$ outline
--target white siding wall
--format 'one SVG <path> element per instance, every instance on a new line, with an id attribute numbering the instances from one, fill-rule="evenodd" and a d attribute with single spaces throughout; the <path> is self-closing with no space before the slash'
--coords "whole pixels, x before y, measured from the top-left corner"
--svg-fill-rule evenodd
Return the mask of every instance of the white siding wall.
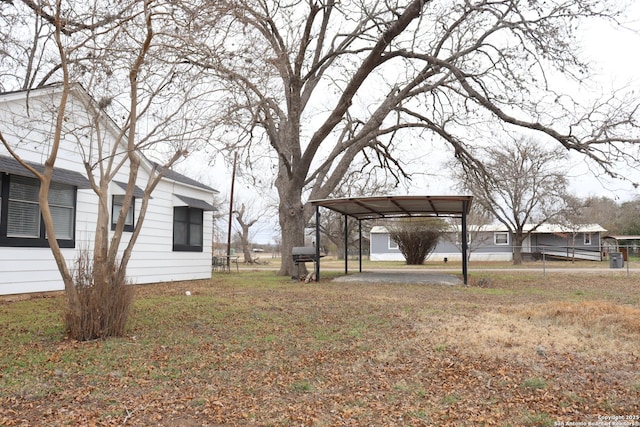
<path id="1" fill-rule="evenodd" d="M 203 225 L 203 252 L 172 252 L 174 193 L 212 202 L 212 192 L 164 179 L 153 193 L 143 227 L 128 267 L 128 276 L 133 283 L 139 284 L 166 281 L 202 279 L 211 277 L 212 212 L 204 212 Z M 0 124 L 3 134 L 25 160 L 40 163 L 44 162 L 51 138 L 50 131 L 53 127 L 51 109 L 39 102 L 36 94 L 32 92 L 30 103 L 31 117 L 25 117 L 24 102 L 20 94 L 0 96 Z M 0 294 L 8 294 L 62 290 L 63 283 L 49 248 L 20 248 L 0 246 Z M 86 143 L 95 138 L 85 125 L 88 121 L 81 102 L 71 104 L 68 116 L 72 122 L 69 126 L 73 128 L 62 143 L 56 167 L 85 173 L 78 142 Z M 62 250 L 68 265 L 72 267 L 80 249 L 92 250 L 95 231 L 97 197 L 92 190 L 78 190 L 76 209 L 76 248 Z M 141 170 L 137 185 L 142 188 L 146 187 L 147 171 Z M 127 171 L 123 170 L 118 180 L 126 182 Z M 0 144 L 0 155 L 9 156 L 5 148 Z M 126 231 L 121 248 L 125 247 L 128 233 Z M 141 203 L 136 203 L 136 222 Z M 113 141 L 114 134 L 107 130 L 106 135 Z M 45 104 L 50 104 L 45 96 Z M 38 112 L 38 108 L 42 108 L 44 112 Z"/>
<path id="2" fill-rule="evenodd" d="M 170 281 L 202 279 L 211 277 L 212 212 L 204 212 L 203 219 L 203 252 L 176 252 L 172 251 L 173 239 L 173 206 L 182 206 L 172 194 L 179 194 L 204 200 L 211 204 L 212 195 L 208 192 L 183 185 L 171 181 L 163 180 L 158 186 L 152 195 L 146 215 L 142 232 L 137 240 L 134 253 L 130 261 L 128 269 L 128 275 L 134 283 L 150 283 L 162 281 Z M 136 204 L 136 221 L 138 217 L 139 204 Z"/>

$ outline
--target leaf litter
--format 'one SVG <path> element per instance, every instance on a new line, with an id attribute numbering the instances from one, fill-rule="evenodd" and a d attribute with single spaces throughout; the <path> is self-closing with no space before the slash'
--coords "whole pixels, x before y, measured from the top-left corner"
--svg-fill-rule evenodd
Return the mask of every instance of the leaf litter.
<path id="1" fill-rule="evenodd" d="M 12 301 L 0 306 L 0 319 L 15 325 L 0 333 L 0 425 L 179 426 L 254 425 L 340 426 L 547 425 L 563 422 L 597 421 L 601 415 L 640 415 L 640 334 L 635 279 L 599 277 L 588 281 L 569 274 L 551 278 L 492 278 L 491 288 L 385 284 L 336 284 L 326 280 L 314 285 L 281 280 L 266 286 L 232 283 L 223 277 L 210 281 L 163 284 L 139 287 L 126 337 L 83 343 L 65 339 L 62 329 L 29 324 L 26 312 L 48 308 L 53 297 L 64 303 L 63 296 Z M 53 311 L 41 322 L 59 323 L 59 313 Z"/>

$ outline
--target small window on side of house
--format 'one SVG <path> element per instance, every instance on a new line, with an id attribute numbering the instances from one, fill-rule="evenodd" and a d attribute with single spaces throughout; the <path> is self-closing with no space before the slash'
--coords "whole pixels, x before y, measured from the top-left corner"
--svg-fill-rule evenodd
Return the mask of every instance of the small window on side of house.
<path id="1" fill-rule="evenodd" d="M 591 245 L 591 233 L 585 233 L 584 236 L 584 245 Z"/>
<path id="2" fill-rule="evenodd" d="M 388 238 L 388 249 L 392 249 L 396 250 L 399 249 L 398 243 L 389 235 Z"/>
<path id="3" fill-rule="evenodd" d="M 203 210 L 198 208 L 188 207 L 174 207 L 173 230 L 173 251 L 203 252 Z"/>
<path id="4" fill-rule="evenodd" d="M 116 224 L 124 203 L 124 195 L 112 195 L 112 200 L 111 230 L 115 230 Z M 131 204 L 127 213 L 124 226 L 124 231 L 131 232 L 134 230 L 134 222 L 135 202 L 135 198 L 132 198 Z"/>
<path id="5" fill-rule="evenodd" d="M 509 243 L 509 236 L 508 232 L 495 232 L 494 235 L 494 244 L 497 245 L 508 245 Z"/>

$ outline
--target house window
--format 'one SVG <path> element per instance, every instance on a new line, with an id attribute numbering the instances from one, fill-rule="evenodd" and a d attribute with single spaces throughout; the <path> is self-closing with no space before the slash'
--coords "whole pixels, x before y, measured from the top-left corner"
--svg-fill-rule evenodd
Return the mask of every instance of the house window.
<path id="1" fill-rule="evenodd" d="M 198 208 L 188 207 L 174 207 L 173 230 L 173 251 L 184 251 L 203 252 L 203 210 Z"/>
<path id="2" fill-rule="evenodd" d="M 111 230 L 115 230 L 116 224 L 124 203 L 124 195 L 112 195 L 112 201 Z M 124 231 L 132 232 L 134 228 L 135 197 L 133 197 L 129 209 L 125 218 Z"/>
<path id="3" fill-rule="evenodd" d="M 591 245 L 591 233 L 585 233 L 584 236 L 584 245 Z"/>
<path id="4" fill-rule="evenodd" d="M 455 244 L 457 245 L 461 245 L 462 243 L 462 233 L 456 233 L 455 238 Z M 471 243 L 471 233 L 467 233 L 467 245 L 470 245 Z"/>
<path id="5" fill-rule="evenodd" d="M 0 174 L 0 246 L 44 247 L 48 245 L 45 229 L 38 200 L 39 186 L 39 181 L 33 178 L 16 175 Z M 61 247 L 74 247 L 76 187 L 69 185 L 52 182 L 50 186 L 48 198 L 49 205 L 58 241 Z"/>
<path id="6" fill-rule="evenodd" d="M 388 237 L 388 248 L 391 249 L 399 249 L 398 243 L 393 239 L 392 238 L 390 234 Z"/>
<path id="7" fill-rule="evenodd" d="M 497 245 L 508 245 L 509 243 L 509 236 L 508 232 L 495 232 L 494 235 L 494 244 Z"/>

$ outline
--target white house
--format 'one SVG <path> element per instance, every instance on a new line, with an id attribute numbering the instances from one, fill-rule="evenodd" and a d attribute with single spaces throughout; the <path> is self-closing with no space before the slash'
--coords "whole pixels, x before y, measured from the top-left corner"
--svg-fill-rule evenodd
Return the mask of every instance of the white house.
<path id="1" fill-rule="evenodd" d="M 523 243 L 522 252 L 525 257 L 540 258 L 543 253 L 548 257 L 584 259 L 601 261 L 602 257 L 601 233 L 607 230 L 596 224 L 581 225 L 572 228 L 558 224 L 543 224 L 530 234 Z M 480 261 L 511 261 L 513 257 L 513 236 L 502 223 L 479 226 L 468 225 L 468 243 L 471 260 Z M 370 233 L 370 259 L 374 261 L 405 261 L 404 257 L 384 226 L 374 226 Z M 461 254 L 460 231 L 444 233 L 433 252 L 427 259 L 442 260 L 446 257 L 449 260 L 461 260 Z M 527 225 L 524 230 L 530 230 L 533 226 Z"/>
<path id="2" fill-rule="evenodd" d="M 135 284 L 211 278 L 211 255 L 213 196 L 218 191 L 178 173 L 169 170 L 153 192 L 142 228 L 127 270 L 128 278 Z M 99 150 L 107 154 L 121 131 L 109 118 L 96 119 L 94 102 L 80 86 L 73 86 L 65 118 L 65 130 L 53 176 L 53 184 L 49 195 L 58 239 L 70 267 L 81 250 L 92 250 L 97 216 L 97 196 L 90 187 L 83 160 L 95 157 Z M 62 290 L 63 284 L 49 247 L 37 202 L 39 182 L 11 156 L 5 146 L 0 143 L 0 294 L 8 294 Z M 54 86 L 41 89 L 0 94 L 0 132 L 9 145 L 23 158 L 36 168 L 41 167 L 47 155 L 54 126 L 56 101 L 60 94 L 60 87 Z M 142 162 L 134 194 L 133 205 L 128 215 L 123 240 L 127 239 L 140 210 L 139 198 L 154 165 L 141 155 Z M 113 224 L 120 210 L 128 176 L 128 169 L 125 163 L 109 186 L 109 201 Z"/>

